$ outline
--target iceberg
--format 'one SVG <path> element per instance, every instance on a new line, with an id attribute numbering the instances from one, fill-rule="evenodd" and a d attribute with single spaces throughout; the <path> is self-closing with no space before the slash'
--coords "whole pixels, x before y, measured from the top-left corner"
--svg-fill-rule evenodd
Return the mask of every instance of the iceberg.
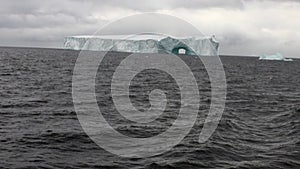
<path id="1" fill-rule="evenodd" d="M 277 53 L 273 55 L 261 55 L 259 58 L 259 60 L 271 60 L 286 61 L 293 61 L 293 59 L 287 58 L 286 58 L 282 55 L 279 53 Z"/>
<path id="2" fill-rule="evenodd" d="M 144 34 L 140 35 L 133 36 L 125 35 L 113 35 L 91 36 L 69 36 L 64 38 L 64 46 L 66 49 L 79 50 L 105 51 L 127 52 L 136 53 L 160 53 L 179 54 L 196 55 L 200 55 L 209 56 L 218 55 L 219 51 L 219 43 L 214 36 L 210 37 L 181 37 L 177 38 L 169 36 L 158 35 L 154 34 Z"/>

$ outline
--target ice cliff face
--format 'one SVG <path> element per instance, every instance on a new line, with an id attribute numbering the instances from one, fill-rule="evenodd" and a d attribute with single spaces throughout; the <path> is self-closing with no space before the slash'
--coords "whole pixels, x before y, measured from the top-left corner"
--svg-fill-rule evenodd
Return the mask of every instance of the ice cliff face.
<path id="1" fill-rule="evenodd" d="M 272 55 L 263 55 L 259 57 L 259 60 L 271 60 L 286 61 L 294 61 L 292 59 L 286 58 L 279 53 Z"/>
<path id="2" fill-rule="evenodd" d="M 81 50 L 106 51 L 128 52 L 137 53 L 169 53 L 178 54 L 180 49 L 184 49 L 187 55 L 196 55 L 196 53 L 200 55 L 218 55 L 219 48 L 219 44 L 214 37 L 205 38 L 201 37 L 186 37 L 176 38 L 167 36 L 155 35 L 140 35 L 132 37 L 127 37 L 124 35 L 107 35 L 103 36 L 73 36 L 65 37 L 64 42 L 64 46 L 66 49 Z"/>

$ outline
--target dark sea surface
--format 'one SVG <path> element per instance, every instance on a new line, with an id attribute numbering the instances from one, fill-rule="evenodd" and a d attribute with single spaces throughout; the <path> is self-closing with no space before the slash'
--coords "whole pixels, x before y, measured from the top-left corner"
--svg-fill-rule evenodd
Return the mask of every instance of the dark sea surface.
<path id="1" fill-rule="evenodd" d="M 207 142 L 203 144 L 198 143 L 199 134 L 203 125 L 203 119 L 208 112 L 210 103 L 210 83 L 205 68 L 198 58 L 190 56 L 180 56 L 192 70 L 197 80 L 201 99 L 198 119 L 190 132 L 180 143 L 165 153 L 146 158 L 125 158 L 109 153 L 95 144 L 82 129 L 78 120 L 72 100 L 72 73 L 79 52 L 67 50 L 23 48 L 9 48 L 1 47 L 0 52 L 0 168 L 148 168 L 258 168 L 283 169 L 300 167 L 300 59 L 293 62 L 267 61 L 260 61 L 254 57 L 243 57 L 221 56 L 227 79 L 227 98 L 225 111 L 217 129 Z M 96 82 L 96 93 L 98 104 L 106 119 L 113 127 L 121 133 L 133 137 L 150 137 L 156 135 L 170 127 L 176 118 L 180 107 L 180 92 L 174 80 L 165 73 L 157 70 L 145 70 L 132 80 L 130 91 L 130 97 L 133 104 L 141 111 L 150 107 L 148 92 L 156 88 L 167 90 L 169 101 L 163 116 L 147 125 L 129 122 L 125 120 L 117 114 L 110 96 L 109 85 L 111 76 L 118 65 L 128 54 L 124 53 L 109 53 L 99 69 Z"/>

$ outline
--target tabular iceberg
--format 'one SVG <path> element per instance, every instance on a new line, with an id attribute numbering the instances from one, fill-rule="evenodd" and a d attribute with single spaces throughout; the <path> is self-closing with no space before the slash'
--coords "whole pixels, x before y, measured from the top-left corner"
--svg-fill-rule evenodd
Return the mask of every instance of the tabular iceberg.
<path id="1" fill-rule="evenodd" d="M 259 60 L 271 60 L 286 61 L 293 61 L 293 59 L 287 58 L 286 58 L 282 55 L 279 53 L 272 55 L 263 55 L 259 57 Z"/>
<path id="2" fill-rule="evenodd" d="M 64 42 L 64 46 L 66 49 L 81 50 L 104 51 L 130 52 L 135 53 L 160 53 L 179 54 L 182 49 L 184 50 L 186 55 L 196 55 L 211 56 L 218 55 L 219 49 L 219 44 L 214 36 L 210 37 L 182 37 L 178 38 L 167 36 L 158 35 L 150 34 L 144 34 L 142 35 L 133 36 L 119 35 L 114 35 L 92 36 L 71 36 L 65 37 Z"/>

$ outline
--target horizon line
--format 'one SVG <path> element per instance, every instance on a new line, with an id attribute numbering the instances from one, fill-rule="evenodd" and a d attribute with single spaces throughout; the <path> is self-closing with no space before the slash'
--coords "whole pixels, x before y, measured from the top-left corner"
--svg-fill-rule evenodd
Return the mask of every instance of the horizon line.
<path id="1" fill-rule="evenodd" d="M 0 48 L 25 48 L 42 49 L 53 49 L 64 50 L 77 51 L 81 51 L 79 50 L 67 49 L 63 47 L 52 47 L 36 46 L 21 46 L 15 45 L 17 46 L 12 46 L 0 45 Z M 260 57 L 260 55 L 254 54 L 250 55 L 252 54 L 245 54 L 241 55 L 235 54 L 229 54 L 221 53 L 223 54 L 219 54 L 219 56 L 228 56 L 245 57 Z M 290 56 L 287 58 L 300 59 L 300 57 Z M 278 52 L 273 52 L 276 53 Z"/>

